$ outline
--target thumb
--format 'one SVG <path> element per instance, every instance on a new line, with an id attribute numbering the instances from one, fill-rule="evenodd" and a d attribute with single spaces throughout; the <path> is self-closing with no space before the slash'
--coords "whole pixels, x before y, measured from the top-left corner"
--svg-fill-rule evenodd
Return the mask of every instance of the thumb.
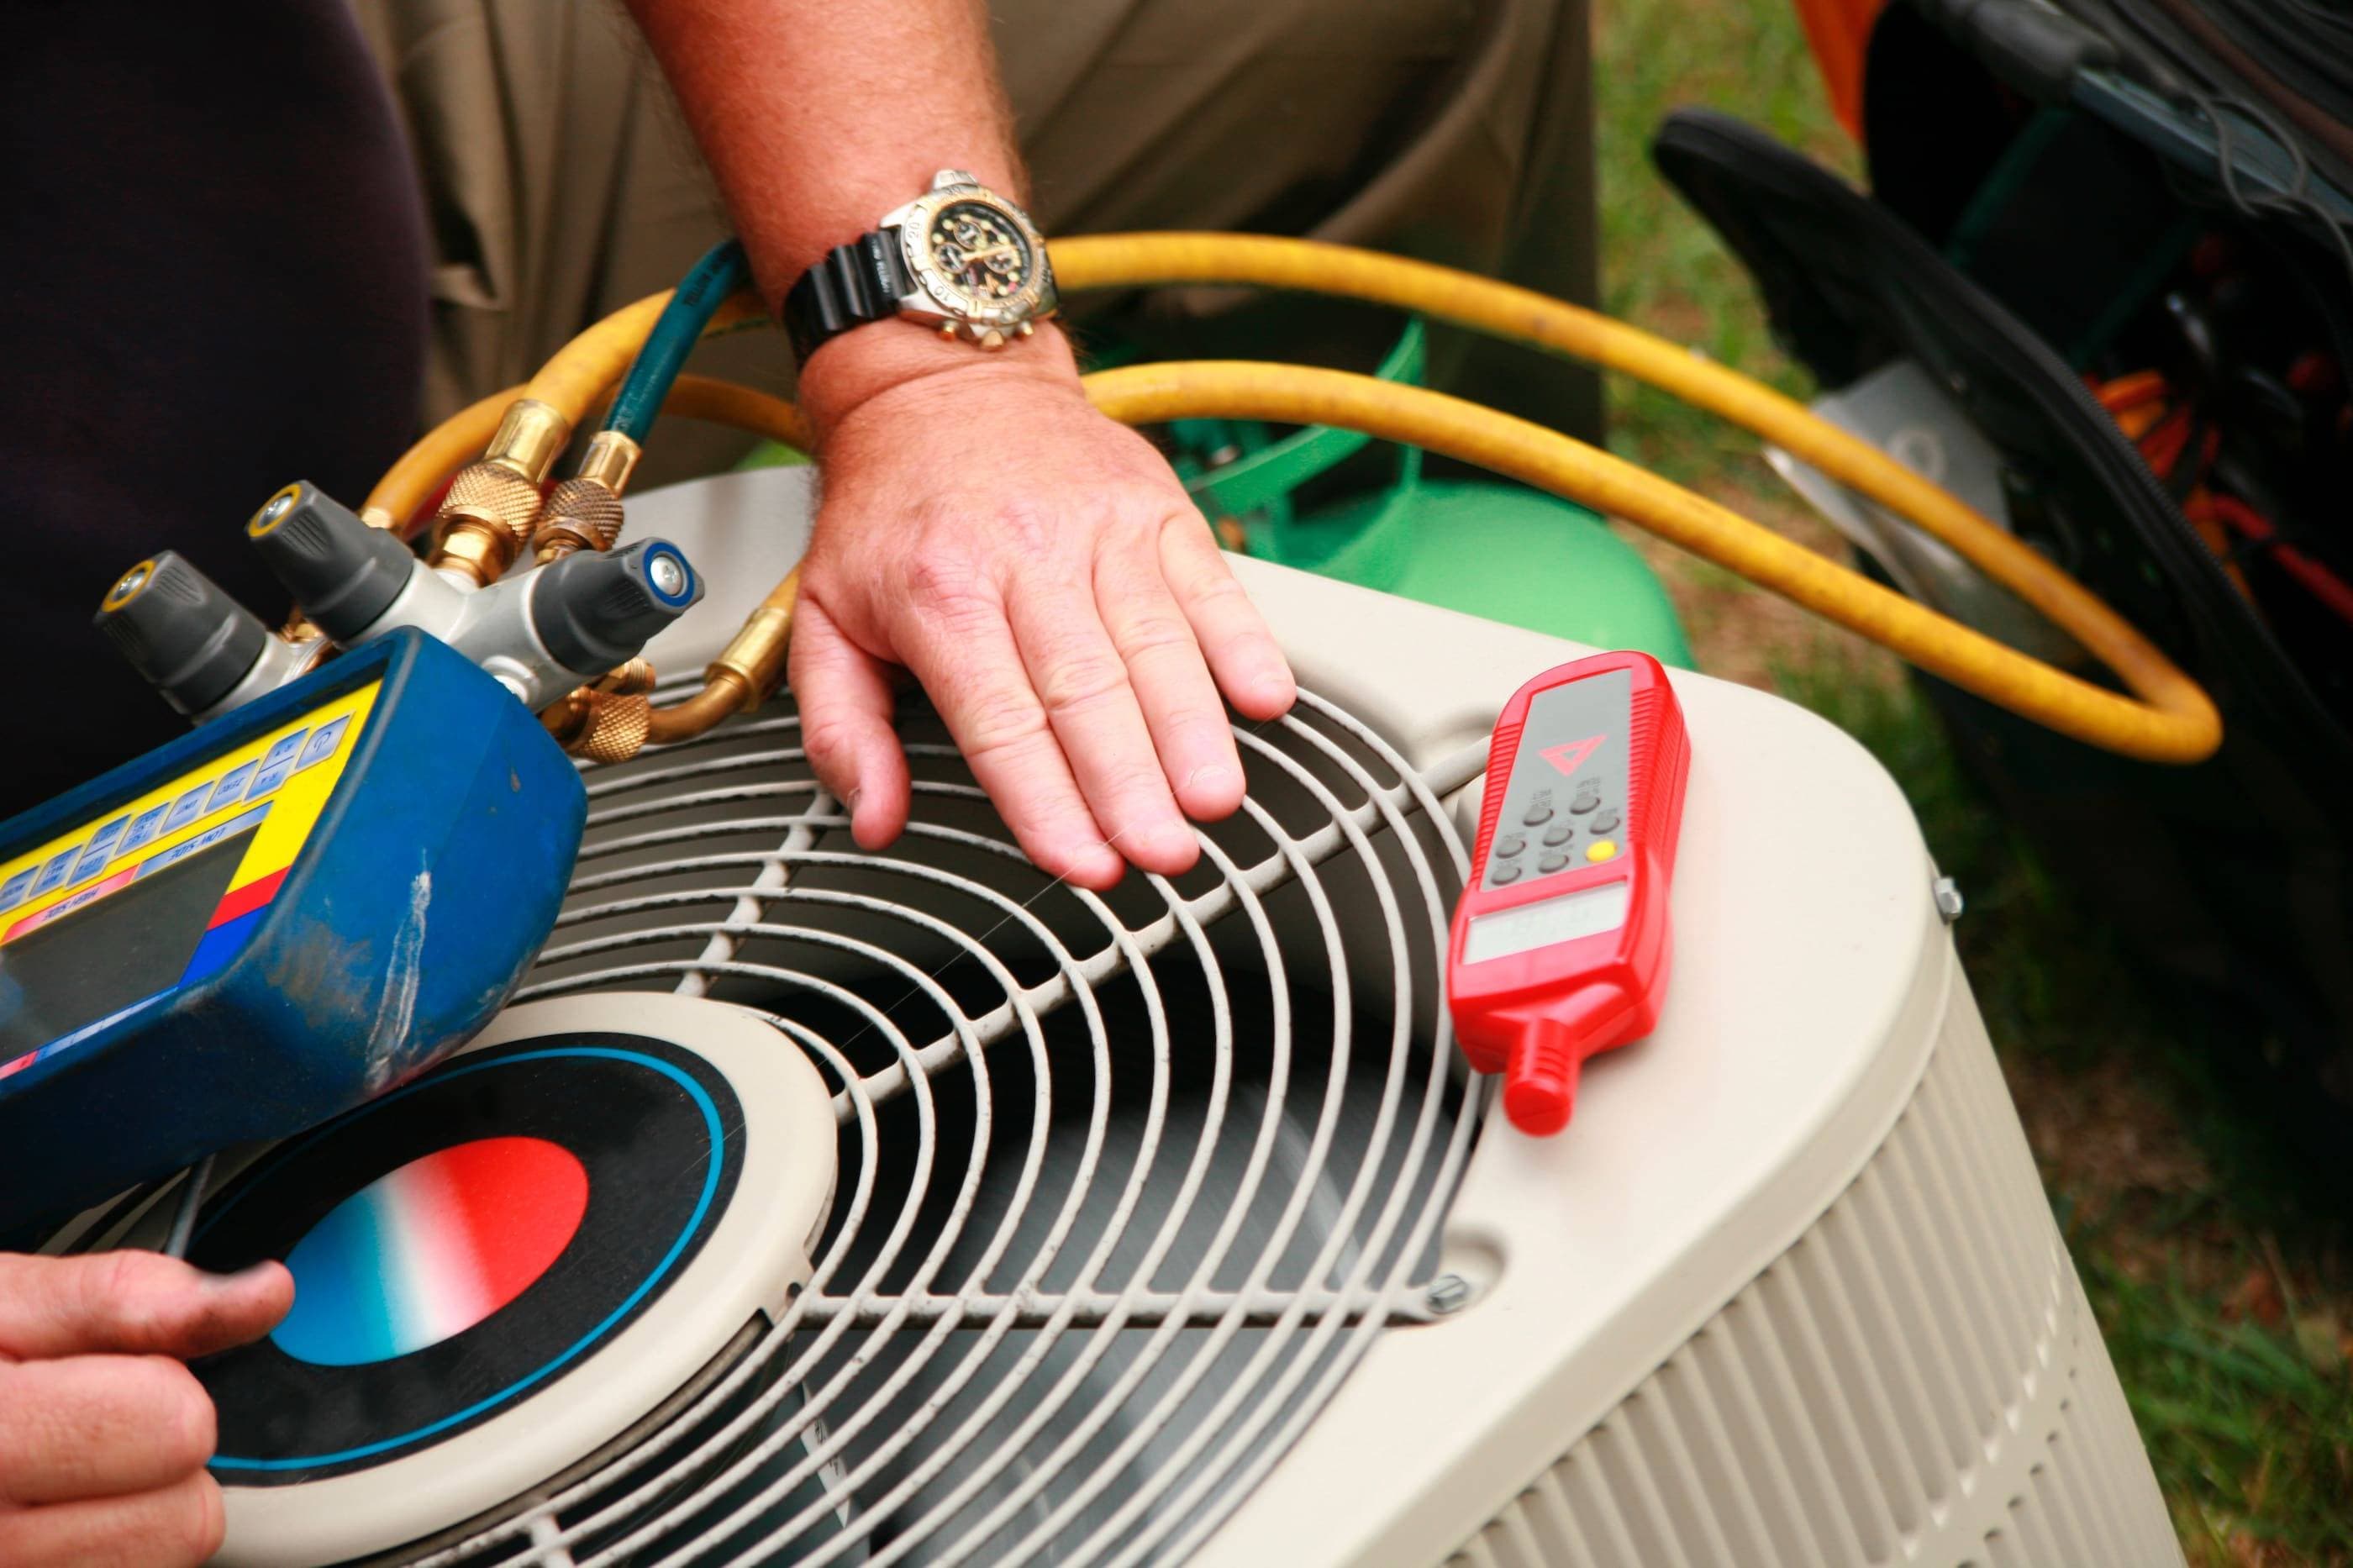
<path id="1" fill-rule="evenodd" d="M 190 1359 L 257 1339 L 283 1318 L 293 1301 L 293 1279 L 281 1263 L 265 1261 L 233 1275 L 213 1275 L 157 1253 L 126 1250 L 71 1258 L 0 1255 L 0 1353 L 26 1360 L 90 1353 L 161 1354 Z"/>
<path id="2" fill-rule="evenodd" d="M 823 604 L 805 592 L 797 606 L 789 651 L 790 686 L 798 707 L 803 744 L 811 767 L 821 782 L 851 810 L 853 837 L 868 849 L 882 847 L 895 838 L 906 822 L 911 802 L 912 779 L 892 721 L 894 702 L 888 664 L 865 650 L 841 628 Z"/>

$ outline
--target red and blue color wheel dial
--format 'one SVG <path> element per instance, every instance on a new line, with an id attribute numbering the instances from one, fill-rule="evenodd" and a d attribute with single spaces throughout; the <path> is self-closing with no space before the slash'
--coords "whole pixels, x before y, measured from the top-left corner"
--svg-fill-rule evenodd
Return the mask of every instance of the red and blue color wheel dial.
<path id="1" fill-rule="evenodd" d="M 198 1364 L 197 1372 L 218 1409 L 217 1474 L 241 1487 L 289 1484 L 361 1470 L 459 1436 L 591 1363 L 600 1347 L 686 1277 L 732 1197 L 742 1159 L 743 1110 L 726 1079 L 702 1058 L 662 1040 L 619 1034 L 551 1036 L 464 1056 L 410 1085 L 279 1148 L 208 1205 L 190 1256 L 201 1267 L 227 1271 L 269 1257 L 286 1259 L 297 1276 L 298 1307 L 269 1338 Z"/>
<path id="2" fill-rule="evenodd" d="M 589 1193 L 586 1167 L 568 1149 L 543 1138 L 507 1135 L 456 1144 L 410 1161 L 343 1201 L 298 1241 L 286 1260 L 298 1286 L 293 1309 L 269 1337 L 285 1353 L 317 1365 L 357 1365 L 407 1355 L 468 1330 L 514 1300 L 550 1268 L 578 1232 Z"/>

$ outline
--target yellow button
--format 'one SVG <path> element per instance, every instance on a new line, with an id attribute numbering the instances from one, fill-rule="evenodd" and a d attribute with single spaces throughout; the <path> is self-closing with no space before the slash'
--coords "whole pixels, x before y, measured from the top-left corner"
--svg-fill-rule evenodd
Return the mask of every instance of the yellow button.
<path id="1" fill-rule="evenodd" d="M 1606 861 L 1613 858 L 1617 852 L 1617 847 L 1613 840 L 1600 839 L 1590 844 L 1585 853 L 1588 861 L 1597 863 Z"/>

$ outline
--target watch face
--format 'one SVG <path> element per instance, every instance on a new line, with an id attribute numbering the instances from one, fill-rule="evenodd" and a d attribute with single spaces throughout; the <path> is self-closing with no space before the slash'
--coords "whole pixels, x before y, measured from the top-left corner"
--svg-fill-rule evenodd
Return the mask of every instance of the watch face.
<path id="1" fill-rule="evenodd" d="M 927 237 L 929 258 L 940 281 L 969 309 L 987 314 L 1014 304 L 1036 281 L 1037 259 L 1019 225 L 1007 213 L 989 204 L 965 198 L 942 205 L 931 218 Z"/>

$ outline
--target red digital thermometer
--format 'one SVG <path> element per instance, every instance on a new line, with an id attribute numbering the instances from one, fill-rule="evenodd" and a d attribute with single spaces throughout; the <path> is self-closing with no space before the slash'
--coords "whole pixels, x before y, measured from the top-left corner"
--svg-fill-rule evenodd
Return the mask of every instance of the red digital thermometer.
<path id="1" fill-rule="evenodd" d="M 1449 950 L 1448 992 L 1457 1037 L 1473 1068 L 1504 1074 L 1503 1105 L 1513 1124 L 1530 1134 L 1553 1134 L 1568 1121 L 1579 1066 L 1591 1054 L 1648 1036 L 1654 1026 L 1667 981 L 1671 946 L 1668 900 L 1690 756 L 1684 724 L 1663 668 L 1641 652 L 1609 652 L 1560 666 L 1523 685 L 1504 710 L 1493 732 L 1471 879 L 1454 910 Z"/>

